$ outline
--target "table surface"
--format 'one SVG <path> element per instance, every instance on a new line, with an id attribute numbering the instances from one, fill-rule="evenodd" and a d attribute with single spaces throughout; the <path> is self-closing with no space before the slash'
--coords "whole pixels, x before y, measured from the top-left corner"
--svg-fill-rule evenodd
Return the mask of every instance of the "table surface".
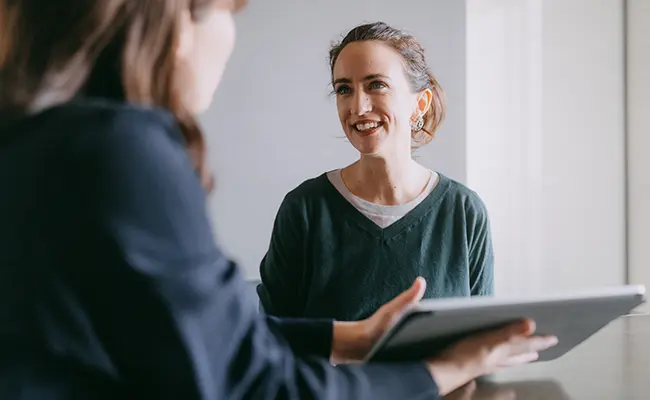
<path id="1" fill-rule="evenodd" d="M 637 399 L 650 400 L 650 314 L 627 316 L 614 321 L 600 331 L 565 355 L 553 361 L 535 363 L 501 372 L 472 387 L 462 389 L 446 398 L 457 400 L 510 400 L 514 399 L 535 400 L 569 400 L 596 399 L 618 400 Z"/>

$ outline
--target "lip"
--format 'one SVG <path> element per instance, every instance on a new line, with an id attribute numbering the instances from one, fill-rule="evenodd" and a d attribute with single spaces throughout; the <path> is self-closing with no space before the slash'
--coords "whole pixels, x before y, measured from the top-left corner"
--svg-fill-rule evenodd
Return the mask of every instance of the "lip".
<path id="1" fill-rule="evenodd" d="M 358 135 L 363 137 L 372 135 L 373 134 L 383 127 L 384 123 L 382 121 L 376 120 L 366 119 L 362 119 L 364 120 L 359 120 L 355 121 L 350 125 L 352 130 Z M 356 129 L 356 125 L 359 124 L 364 124 L 366 123 L 380 123 L 378 124 L 380 125 L 375 128 L 368 130 L 364 131 L 360 131 Z"/>

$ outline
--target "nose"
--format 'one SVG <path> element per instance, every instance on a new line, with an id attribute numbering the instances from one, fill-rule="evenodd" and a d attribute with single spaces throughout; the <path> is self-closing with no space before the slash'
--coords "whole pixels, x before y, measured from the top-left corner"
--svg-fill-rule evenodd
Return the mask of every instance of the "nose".
<path id="1" fill-rule="evenodd" d="M 358 116 L 364 115 L 369 112 L 370 112 L 372 108 L 369 96 L 363 91 L 355 91 L 353 102 L 352 113 Z"/>

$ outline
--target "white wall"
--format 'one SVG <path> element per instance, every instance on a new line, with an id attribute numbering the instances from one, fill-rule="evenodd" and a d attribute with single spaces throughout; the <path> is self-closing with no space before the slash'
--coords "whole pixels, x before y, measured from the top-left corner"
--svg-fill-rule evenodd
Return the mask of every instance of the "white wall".
<path id="1" fill-rule="evenodd" d="M 238 43 L 214 104 L 201 121 L 208 135 L 212 165 L 217 173 L 217 191 L 209 203 L 214 218 L 219 242 L 241 263 L 249 277 L 257 277 L 259 263 L 267 247 L 274 216 L 283 196 L 302 181 L 328 170 L 346 165 L 355 159 L 356 153 L 344 139 L 337 117 L 334 100 L 328 96 L 330 90 L 327 57 L 330 43 L 361 22 L 380 20 L 411 31 L 425 46 L 433 70 L 448 96 L 448 116 L 439 133 L 439 139 L 419 152 L 419 159 L 423 164 L 465 182 L 465 24 L 465 6 L 463 1 L 420 0 L 403 3 L 391 1 L 331 0 L 308 1 L 282 0 L 253 2 L 237 19 L 238 29 Z"/>
<path id="2" fill-rule="evenodd" d="M 545 242 L 543 248 L 546 272 L 545 277 L 546 286 L 602 285 L 623 283 L 625 278 L 625 173 L 624 50 L 623 3 L 619 0 L 544 0 L 543 73 L 544 79 L 543 122 Z"/>
<path id="3" fill-rule="evenodd" d="M 625 275 L 625 228 L 623 60 L 623 34 L 622 2 L 617 0 L 467 0 L 467 12 L 468 184 L 482 195 L 491 213 L 496 254 L 496 293 L 516 293 L 618 284 L 623 283 Z"/>
<path id="4" fill-rule="evenodd" d="M 519 0 L 467 0 L 467 138 L 468 184 L 482 196 L 489 210 L 496 257 L 496 293 L 520 293 L 539 289 L 541 284 L 543 261 L 541 244 L 543 239 L 542 224 L 542 145 L 543 141 L 542 116 L 542 16 L 541 1 Z"/>
<path id="5" fill-rule="evenodd" d="M 648 248 L 650 220 L 650 2 L 646 0 L 627 0 L 627 63 L 628 137 L 628 210 L 629 222 L 628 229 L 630 282 L 650 286 L 650 265 L 646 252 Z M 644 311 L 650 311 L 650 306 L 646 305 Z"/>

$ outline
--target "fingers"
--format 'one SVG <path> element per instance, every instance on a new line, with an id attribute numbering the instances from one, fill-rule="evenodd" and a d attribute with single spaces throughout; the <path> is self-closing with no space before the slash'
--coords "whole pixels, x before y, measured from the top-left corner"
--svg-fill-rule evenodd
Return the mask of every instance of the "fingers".
<path id="1" fill-rule="evenodd" d="M 514 323 L 504 328 L 504 333 L 512 337 L 515 336 L 529 336 L 533 334 L 536 329 L 536 324 L 534 320 L 529 319 L 525 319 L 519 322 Z"/>
<path id="2" fill-rule="evenodd" d="M 490 343 L 494 346 L 498 346 L 506 342 L 510 342 L 522 339 L 528 337 L 533 334 L 536 328 L 534 321 L 527 319 L 510 324 L 502 328 L 488 332 L 481 336 L 481 341 L 485 343 Z"/>
<path id="3" fill-rule="evenodd" d="M 537 360 L 540 352 L 556 345 L 559 340 L 553 336 L 533 336 L 535 337 L 520 338 L 517 340 L 505 342 L 503 346 L 505 351 L 502 353 L 505 357 L 496 365 L 500 368 L 510 367 L 530 363 Z"/>
<path id="4" fill-rule="evenodd" d="M 532 336 L 534 337 L 521 338 L 508 342 L 507 345 L 509 347 L 508 352 L 511 356 L 516 356 L 522 354 L 542 351 L 554 346 L 558 343 L 558 339 L 553 336 Z"/>
<path id="5" fill-rule="evenodd" d="M 493 368 L 499 369 L 532 362 L 538 359 L 540 352 L 554 346 L 558 343 L 557 337 L 545 335 L 533 336 L 536 327 L 534 321 L 530 320 L 523 320 L 523 321 L 509 325 L 503 328 L 487 334 L 486 336 L 476 338 L 483 348 L 483 352 L 484 361 L 488 364 L 483 366 L 489 371 Z"/>
<path id="6" fill-rule="evenodd" d="M 422 277 L 417 277 L 412 286 L 413 290 L 414 290 L 415 294 L 411 300 L 410 303 L 412 304 L 417 303 L 422 300 L 423 297 L 426 289 L 426 280 Z"/>
<path id="7" fill-rule="evenodd" d="M 502 368 L 511 367 L 519 365 L 531 363 L 539 358 L 539 352 L 529 352 L 527 353 L 519 354 L 515 356 L 509 358 L 499 363 L 498 368 Z"/>
<path id="8" fill-rule="evenodd" d="M 399 313 L 409 306 L 415 304 L 421 300 L 424 294 L 426 287 L 426 282 L 423 277 L 418 277 L 414 282 L 411 287 L 402 293 L 384 306 L 387 314 L 391 315 Z"/>

